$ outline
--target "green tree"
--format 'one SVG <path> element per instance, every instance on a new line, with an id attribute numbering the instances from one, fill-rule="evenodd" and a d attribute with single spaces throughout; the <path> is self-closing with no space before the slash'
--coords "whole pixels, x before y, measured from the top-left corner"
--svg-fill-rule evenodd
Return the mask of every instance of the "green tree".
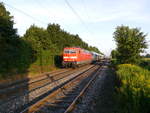
<path id="1" fill-rule="evenodd" d="M 49 40 L 49 36 L 48 33 L 45 29 L 37 27 L 38 26 L 32 25 L 26 32 L 23 37 L 26 41 L 30 43 L 35 51 L 38 52 L 41 50 L 48 50 L 52 48 L 53 46 L 51 40 L 50 38 Z"/>
<path id="2" fill-rule="evenodd" d="M 4 3 L 0 3 L 0 54 L 1 52 L 0 59 L 0 72 L 8 72 L 6 71 L 14 70 L 16 66 L 15 60 L 16 62 L 18 55 L 19 57 L 18 51 L 19 51 L 18 49 L 19 45 L 18 41 L 19 42 L 18 38 L 19 38 L 16 32 L 17 30 L 13 28 L 13 23 L 14 25 L 13 18 L 10 14 L 6 9 L 3 4 Z"/>
<path id="3" fill-rule="evenodd" d="M 117 60 L 121 63 L 138 63 L 138 62 L 140 59 L 140 53 L 144 52 L 144 48 L 147 48 L 146 39 L 145 41 L 146 34 L 144 34 L 144 33 L 139 30 L 141 29 L 135 28 L 129 28 L 128 26 L 124 26 L 122 25 L 117 27 L 115 32 L 114 33 L 113 37 L 115 40 L 117 45 L 117 49 L 116 49 L 118 53 L 117 56 Z"/>
<path id="4" fill-rule="evenodd" d="M 60 28 L 60 25 L 56 24 L 49 24 L 47 28 L 48 33 L 51 40 L 54 45 L 57 46 L 59 52 L 62 52 L 63 48 L 66 47 L 72 47 L 70 46 L 80 47 L 90 51 L 92 51 L 102 54 L 98 49 L 98 48 L 90 46 L 79 37 L 79 35 L 74 35 L 69 33 L 65 31 Z"/>
<path id="5" fill-rule="evenodd" d="M 52 65 L 55 53 L 57 52 L 57 48 L 53 45 L 55 44 L 52 44 L 51 38 L 50 38 L 48 33 L 47 30 L 46 30 L 42 28 L 40 28 L 34 25 L 32 25 L 26 32 L 23 37 L 24 40 L 30 44 L 34 51 L 33 51 L 32 55 L 36 57 L 37 58 L 35 64 L 36 65 L 40 66 L 41 72 L 43 72 L 43 66 L 46 65 Z"/>
<path id="6" fill-rule="evenodd" d="M 32 49 L 29 44 L 22 40 L 17 34 L 17 29 L 14 29 L 13 26 L 14 25 L 13 16 L 10 15 L 10 14 L 6 9 L 3 4 L 4 3 L 0 3 L 0 63 L 0 73 L 3 75 L 9 75 L 15 74 L 19 72 L 23 72 L 26 71 L 30 64 L 31 63 L 30 60 L 28 60 L 32 55 L 29 53 L 33 50 Z"/>
<path id="7" fill-rule="evenodd" d="M 112 58 L 116 58 L 118 53 L 116 50 L 112 50 L 111 52 L 111 56 Z"/>
<path id="8" fill-rule="evenodd" d="M 64 36 L 60 27 L 60 25 L 56 24 L 49 24 L 47 28 L 48 36 L 51 41 L 54 45 L 56 48 L 57 46 L 57 51 L 60 51 L 58 52 L 62 51 L 65 40 L 65 36 Z"/>

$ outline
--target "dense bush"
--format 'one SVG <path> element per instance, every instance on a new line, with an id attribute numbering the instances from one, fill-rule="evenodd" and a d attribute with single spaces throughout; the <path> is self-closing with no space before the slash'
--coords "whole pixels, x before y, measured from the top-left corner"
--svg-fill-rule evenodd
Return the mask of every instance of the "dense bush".
<path id="1" fill-rule="evenodd" d="M 122 65 L 118 65 L 117 71 L 117 75 L 119 78 L 121 82 L 121 86 L 118 88 L 119 93 L 117 93 L 118 98 L 120 106 L 120 113 L 149 113 L 150 111 L 150 71 L 144 69 L 138 66 L 129 64 L 120 64 Z"/>
<path id="2" fill-rule="evenodd" d="M 139 64 L 140 66 L 146 69 L 150 70 L 150 58 L 144 58 L 144 60 L 143 58 Z"/>

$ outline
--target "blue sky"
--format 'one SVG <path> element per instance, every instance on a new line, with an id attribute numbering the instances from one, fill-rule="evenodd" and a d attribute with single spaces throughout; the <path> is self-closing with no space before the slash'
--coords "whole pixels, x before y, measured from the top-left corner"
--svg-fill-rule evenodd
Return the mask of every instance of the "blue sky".
<path id="1" fill-rule="evenodd" d="M 114 33 L 116 27 L 122 25 L 127 25 L 131 27 L 136 27 L 141 28 L 141 32 L 142 31 L 149 34 L 145 40 L 150 41 L 150 34 L 149 36 L 150 30 L 150 1 L 148 0 L 0 0 L 3 2 L 7 4 L 6 7 L 14 17 L 15 24 L 14 27 L 19 29 L 18 30 L 18 34 L 23 35 L 28 28 L 33 24 L 37 25 L 37 26 L 46 28 L 48 23 L 56 23 L 60 24 L 63 29 L 73 34 L 79 34 L 80 37 L 86 42 L 90 45 L 98 47 L 104 54 L 109 55 L 112 49 L 116 48 L 113 38 L 113 31 Z M 68 6 L 66 1 L 68 1 L 71 6 L 75 12 L 73 12 L 69 6 Z M 150 54 L 150 49 L 147 49 L 146 52 Z M 23 14 L 23 12 L 25 13 L 27 14 Z"/>

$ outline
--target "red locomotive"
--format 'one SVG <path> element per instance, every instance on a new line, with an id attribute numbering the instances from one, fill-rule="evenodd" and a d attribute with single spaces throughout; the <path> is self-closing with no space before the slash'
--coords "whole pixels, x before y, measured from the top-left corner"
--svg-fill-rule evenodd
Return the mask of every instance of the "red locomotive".
<path id="1" fill-rule="evenodd" d="M 62 62 L 63 67 L 74 67 L 85 64 L 88 64 L 96 60 L 98 60 L 99 56 L 97 53 L 91 52 L 86 50 L 79 47 L 66 47 L 65 49 L 64 47 L 63 58 L 63 64 Z"/>

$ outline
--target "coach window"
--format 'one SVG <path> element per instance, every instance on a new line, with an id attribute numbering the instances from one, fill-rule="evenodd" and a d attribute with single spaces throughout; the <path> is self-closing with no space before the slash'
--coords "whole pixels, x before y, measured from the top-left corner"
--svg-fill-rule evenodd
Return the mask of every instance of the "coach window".
<path id="1" fill-rule="evenodd" d="M 64 53 L 69 53 L 69 50 L 65 50 Z"/>
<path id="2" fill-rule="evenodd" d="M 76 53 L 76 51 L 74 50 L 70 50 L 70 53 Z"/>

